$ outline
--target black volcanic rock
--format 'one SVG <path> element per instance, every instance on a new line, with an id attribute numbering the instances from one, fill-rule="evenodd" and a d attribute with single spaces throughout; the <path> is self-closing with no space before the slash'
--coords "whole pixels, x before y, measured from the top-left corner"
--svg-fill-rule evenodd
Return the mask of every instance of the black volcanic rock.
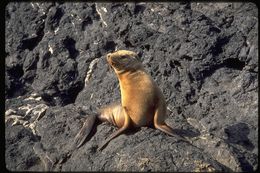
<path id="1" fill-rule="evenodd" d="M 13 171 L 37 171 L 41 170 L 68 171 L 181 171 L 185 172 L 202 171 L 255 171 L 258 166 L 258 27 L 258 10 L 256 5 L 251 3 L 121 3 L 19 2 L 11 2 L 6 5 L 5 12 L 5 123 L 5 158 L 6 168 Z M 102 152 L 96 149 L 117 128 L 105 123 L 96 126 L 83 146 L 77 149 L 73 143 L 74 137 L 84 123 L 85 117 L 94 113 L 98 108 L 120 100 L 120 93 L 118 81 L 114 73 L 108 66 L 105 58 L 106 54 L 121 49 L 134 50 L 147 70 L 162 90 L 167 102 L 169 117 L 166 122 L 180 135 L 190 138 L 190 143 L 180 141 L 157 130 L 145 127 L 121 135 L 110 142 Z"/>

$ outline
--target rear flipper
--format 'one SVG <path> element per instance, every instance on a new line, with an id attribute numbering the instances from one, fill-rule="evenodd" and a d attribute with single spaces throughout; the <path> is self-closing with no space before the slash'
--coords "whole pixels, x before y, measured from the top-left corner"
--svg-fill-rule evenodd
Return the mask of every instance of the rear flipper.
<path id="1" fill-rule="evenodd" d="M 77 148 L 79 148 L 84 142 L 90 133 L 93 128 L 94 125 L 97 118 L 97 115 L 95 114 L 93 115 L 91 115 L 87 116 L 87 117 L 82 127 L 75 137 L 74 140 L 75 143 Z"/>
<path id="2" fill-rule="evenodd" d="M 103 149 L 111 140 L 120 135 L 124 132 L 129 128 L 131 121 L 130 123 L 130 118 L 128 114 L 127 113 L 126 108 L 122 109 L 124 110 L 124 123 L 122 127 L 116 131 L 109 137 L 106 139 L 104 143 L 102 143 L 102 144 L 98 149 L 98 151 L 104 150 Z"/>

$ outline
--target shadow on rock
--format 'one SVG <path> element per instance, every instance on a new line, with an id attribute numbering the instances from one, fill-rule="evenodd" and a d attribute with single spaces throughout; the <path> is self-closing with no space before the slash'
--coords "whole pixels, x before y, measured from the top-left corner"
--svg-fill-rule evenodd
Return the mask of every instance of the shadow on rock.
<path id="1" fill-rule="evenodd" d="M 185 137 L 191 138 L 196 137 L 197 137 L 201 134 L 199 132 L 185 129 L 174 129 L 174 132 L 178 135 Z"/>
<path id="2" fill-rule="evenodd" d="M 227 140 L 226 141 L 227 143 L 231 143 L 240 145 L 246 149 L 252 151 L 254 148 L 254 146 L 248 138 L 248 136 L 250 132 L 250 130 L 247 124 L 245 123 L 241 123 L 242 122 L 229 126 L 226 128 L 224 130 L 227 136 Z"/>

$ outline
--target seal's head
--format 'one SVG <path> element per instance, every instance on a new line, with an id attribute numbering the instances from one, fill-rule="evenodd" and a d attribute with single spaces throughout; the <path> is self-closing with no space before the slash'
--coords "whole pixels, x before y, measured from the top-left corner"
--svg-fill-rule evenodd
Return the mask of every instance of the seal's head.
<path id="1" fill-rule="evenodd" d="M 115 72 L 119 74 L 120 73 L 129 71 L 133 71 L 140 67 L 142 64 L 137 59 L 137 54 L 134 52 L 126 50 L 118 50 L 118 51 L 111 53 L 107 54 L 107 60 L 109 64 L 115 71 Z"/>

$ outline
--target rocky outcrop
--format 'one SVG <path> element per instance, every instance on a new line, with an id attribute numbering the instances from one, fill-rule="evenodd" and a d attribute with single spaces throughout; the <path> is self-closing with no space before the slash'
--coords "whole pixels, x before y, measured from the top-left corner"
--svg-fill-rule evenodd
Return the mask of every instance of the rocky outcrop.
<path id="1" fill-rule="evenodd" d="M 201 171 L 252 171 L 258 168 L 258 28 L 258 8 L 252 3 L 83 3 L 11 2 L 6 5 L 5 12 L 5 146 L 5 160 L 6 168 L 13 171 L 37 171 L 41 170 L 72 171 L 182 171 L 186 172 Z M 157 130 L 144 127 L 120 136 L 111 141 L 101 153 L 97 148 L 116 128 L 106 123 L 100 124 L 94 129 L 91 137 L 77 150 L 72 140 L 83 124 L 85 118 L 98 108 L 116 101 L 120 100 L 119 86 L 115 74 L 109 69 L 104 55 L 119 49 L 125 49 L 137 52 L 143 64 L 162 90 L 167 102 L 169 113 L 168 123 L 178 133 L 191 139 L 190 143 L 179 141 Z"/>

